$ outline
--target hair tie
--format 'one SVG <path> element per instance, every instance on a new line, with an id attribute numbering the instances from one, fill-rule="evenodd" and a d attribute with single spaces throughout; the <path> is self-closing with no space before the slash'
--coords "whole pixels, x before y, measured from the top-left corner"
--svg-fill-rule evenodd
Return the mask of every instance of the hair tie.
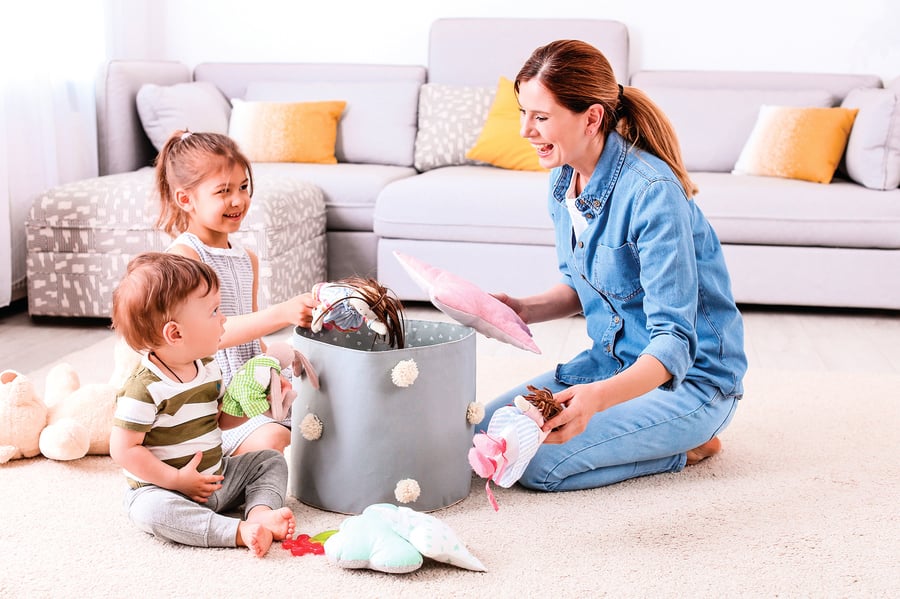
<path id="1" fill-rule="evenodd" d="M 192 135 L 192 132 L 190 131 L 186 131 L 180 136 L 180 140 L 183 141 L 185 140 Z"/>
<path id="2" fill-rule="evenodd" d="M 618 84 L 618 100 L 620 107 L 624 102 L 624 88 L 622 84 Z"/>

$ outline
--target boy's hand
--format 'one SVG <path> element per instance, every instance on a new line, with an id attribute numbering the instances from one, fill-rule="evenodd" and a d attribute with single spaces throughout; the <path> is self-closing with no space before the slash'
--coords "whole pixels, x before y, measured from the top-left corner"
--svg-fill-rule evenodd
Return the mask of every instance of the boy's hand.
<path id="1" fill-rule="evenodd" d="M 221 482 L 225 477 L 221 475 L 205 475 L 200 473 L 197 469 L 203 456 L 202 452 L 197 452 L 191 460 L 185 466 L 178 470 L 176 481 L 175 489 L 198 503 L 206 503 L 208 497 L 221 487 Z"/>

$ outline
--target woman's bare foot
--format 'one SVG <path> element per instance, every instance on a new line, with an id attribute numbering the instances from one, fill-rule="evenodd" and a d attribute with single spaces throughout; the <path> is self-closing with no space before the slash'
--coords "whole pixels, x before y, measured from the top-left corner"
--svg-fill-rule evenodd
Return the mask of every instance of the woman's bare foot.
<path id="1" fill-rule="evenodd" d="M 255 557 L 262 557 L 266 554 L 273 542 L 273 533 L 262 524 L 246 521 L 241 521 L 238 527 L 237 540 L 237 546 L 246 546 Z"/>
<path id="2" fill-rule="evenodd" d="M 259 524 L 267 529 L 272 535 L 275 540 L 282 540 L 288 537 L 292 537 L 295 531 L 296 522 L 293 512 L 287 507 L 283 507 L 276 510 L 272 510 L 265 506 L 257 506 L 251 510 L 247 516 L 246 522 Z"/>
<path id="3" fill-rule="evenodd" d="M 722 446 L 721 441 L 716 437 L 713 438 L 696 448 L 688 451 L 686 454 L 687 458 L 686 465 L 693 465 L 703 460 L 716 454 L 720 451 Z"/>

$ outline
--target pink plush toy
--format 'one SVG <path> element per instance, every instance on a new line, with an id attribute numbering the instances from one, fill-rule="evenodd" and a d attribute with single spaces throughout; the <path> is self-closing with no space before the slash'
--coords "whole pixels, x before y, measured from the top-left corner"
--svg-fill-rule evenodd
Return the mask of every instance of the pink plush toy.
<path id="1" fill-rule="evenodd" d="M 491 481 L 504 488 L 512 486 L 522 475 L 525 469 L 549 433 L 541 430 L 545 420 L 542 410 L 534 401 L 538 401 L 549 410 L 559 410 L 559 405 L 552 401 L 552 394 L 529 386 L 531 401 L 520 395 L 515 397 L 513 406 L 505 406 L 499 409 L 493 414 L 486 433 L 476 434 L 473 438 L 473 445 L 468 454 L 469 462 L 476 474 L 487 479 L 485 486 L 488 499 L 496 512 L 499 507 L 490 488 Z M 547 394 L 551 397 L 550 403 L 542 397 Z"/>

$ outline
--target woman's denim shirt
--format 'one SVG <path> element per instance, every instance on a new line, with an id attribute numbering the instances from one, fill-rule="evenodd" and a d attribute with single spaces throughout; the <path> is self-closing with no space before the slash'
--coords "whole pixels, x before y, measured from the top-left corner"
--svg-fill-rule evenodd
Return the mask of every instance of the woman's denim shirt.
<path id="1" fill-rule="evenodd" d="M 575 289 L 580 299 L 593 346 L 556 370 L 559 382 L 577 384 L 608 378 L 634 363 L 645 352 L 657 358 L 673 377 L 662 388 L 674 389 L 685 379 L 714 386 L 727 396 L 743 394 L 742 379 L 747 367 L 741 315 L 736 307 L 719 239 L 695 202 L 688 200 L 678 179 L 663 161 L 626 143 L 616 131 L 609 133 L 597 167 L 575 204 L 589 226 L 576 240 L 564 198 L 574 172 L 567 164 L 552 171 L 549 209 L 555 225 L 557 254 L 564 283 Z"/>

